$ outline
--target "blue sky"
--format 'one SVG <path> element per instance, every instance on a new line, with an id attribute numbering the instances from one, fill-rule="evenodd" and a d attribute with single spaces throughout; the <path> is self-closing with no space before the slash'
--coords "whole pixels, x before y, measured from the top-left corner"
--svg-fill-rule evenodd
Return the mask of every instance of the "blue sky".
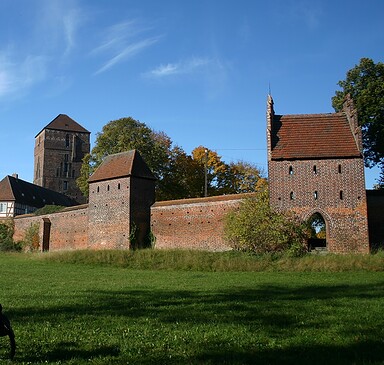
<path id="1" fill-rule="evenodd" d="M 163 131 L 188 153 L 200 144 L 218 152 L 226 162 L 242 160 L 254 163 L 262 169 L 267 170 L 266 154 L 265 111 L 267 94 L 271 89 L 277 114 L 292 114 L 334 112 L 330 102 L 339 80 L 344 79 L 347 71 L 356 65 L 362 57 L 370 57 L 376 62 L 384 62 L 384 0 L 374 0 L 165 0 L 1 0 L 0 5 L 0 119 L 1 152 L 0 177 L 16 172 L 24 180 L 33 181 L 33 152 L 35 135 L 60 113 L 68 115 L 92 132 L 92 142 L 105 124 L 114 119 L 131 116 L 157 131 Z M 367 187 L 371 188 L 378 176 L 378 169 L 366 170 Z"/>

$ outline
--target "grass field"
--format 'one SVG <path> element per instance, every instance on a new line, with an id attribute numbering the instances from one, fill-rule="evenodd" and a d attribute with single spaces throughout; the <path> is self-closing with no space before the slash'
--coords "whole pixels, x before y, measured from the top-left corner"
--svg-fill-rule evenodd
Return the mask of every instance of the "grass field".
<path id="1" fill-rule="evenodd" d="M 20 364 L 327 364 L 384 364 L 384 275 L 383 258 L 376 259 L 370 269 L 361 264 L 361 259 L 350 258 L 351 264 L 342 269 L 334 263 L 327 267 L 323 258 L 302 259 L 323 261 L 322 270 L 310 271 L 304 261 L 291 261 L 292 271 L 286 261 L 277 270 L 227 271 L 223 267 L 225 259 L 221 258 L 216 262 L 213 256 L 207 255 L 214 270 L 183 264 L 184 269 L 174 269 L 176 256 L 170 253 L 168 268 L 164 260 L 166 254 L 160 259 L 150 252 L 153 261 L 142 261 L 142 270 L 137 259 L 133 267 L 126 267 L 121 260 L 112 260 L 113 253 L 104 253 L 104 258 L 86 260 L 87 253 L 75 255 L 46 255 L 0 254 L 0 300 L 14 327 L 18 347 L 14 363 Z M 6 363 L 8 344 L 6 338 L 0 338 L 0 363 Z M 251 258 L 245 257 L 244 266 L 250 266 Z M 241 257 L 232 258 L 241 266 Z M 360 262 L 355 271 L 350 268 Z"/>

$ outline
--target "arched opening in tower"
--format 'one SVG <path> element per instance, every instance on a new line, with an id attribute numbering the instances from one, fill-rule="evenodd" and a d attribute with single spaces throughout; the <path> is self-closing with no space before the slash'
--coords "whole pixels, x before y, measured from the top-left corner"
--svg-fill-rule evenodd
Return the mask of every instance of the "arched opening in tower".
<path id="1" fill-rule="evenodd" d="M 309 251 L 318 250 L 327 250 L 326 234 L 327 235 L 326 223 L 323 217 L 320 213 L 315 213 L 309 218 L 308 222 L 310 230 L 310 237 L 308 240 L 308 247 Z"/>

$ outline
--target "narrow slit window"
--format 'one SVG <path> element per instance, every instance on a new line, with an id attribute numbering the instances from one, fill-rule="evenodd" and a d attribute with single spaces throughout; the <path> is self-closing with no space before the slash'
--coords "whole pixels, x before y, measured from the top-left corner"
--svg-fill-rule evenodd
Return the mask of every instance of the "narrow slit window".
<path id="1" fill-rule="evenodd" d="M 340 191 L 339 194 L 340 200 L 343 200 L 343 191 Z"/>
<path id="2" fill-rule="evenodd" d="M 289 166 L 289 175 L 293 175 L 293 167 L 291 166 Z"/>
<path id="3" fill-rule="evenodd" d="M 107 185 L 107 191 L 111 190 L 110 189 L 110 185 Z"/>
<path id="4" fill-rule="evenodd" d="M 340 174 L 342 171 L 342 167 L 340 163 L 338 166 L 338 173 Z"/>
<path id="5" fill-rule="evenodd" d="M 317 200 L 318 198 L 318 192 L 316 191 L 314 191 L 314 199 Z"/>
<path id="6" fill-rule="evenodd" d="M 121 184 L 119 182 L 117 187 L 119 191 L 121 187 Z"/>
<path id="7" fill-rule="evenodd" d="M 316 174 L 317 174 L 317 167 L 315 164 L 313 167 L 313 173 Z"/>
<path id="8" fill-rule="evenodd" d="M 290 192 L 290 200 L 294 200 L 295 197 L 294 192 Z"/>

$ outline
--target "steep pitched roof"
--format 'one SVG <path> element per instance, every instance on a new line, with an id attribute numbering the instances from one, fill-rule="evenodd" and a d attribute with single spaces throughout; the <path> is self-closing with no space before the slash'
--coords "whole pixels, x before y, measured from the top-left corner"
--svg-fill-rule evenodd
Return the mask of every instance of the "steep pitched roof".
<path id="1" fill-rule="evenodd" d="M 126 177 L 130 176 L 137 177 L 154 180 L 156 179 L 151 171 L 140 155 L 137 150 L 131 150 L 129 151 L 120 153 L 107 156 L 100 166 L 96 170 L 89 179 L 88 181 L 91 182 L 101 181 L 113 179 L 121 177 Z"/>
<path id="2" fill-rule="evenodd" d="M 329 114 L 314 114 L 292 115 L 274 115 L 272 126 L 271 147 L 272 153 L 271 157 L 273 160 L 290 159 L 339 158 L 361 157 L 361 153 L 355 139 L 345 113 L 331 113 Z"/>
<path id="3" fill-rule="evenodd" d="M 72 206 L 77 204 L 73 200 L 65 195 L 59 193 L 28 182 L 12 176 L 7 176 L 2 180 L 0 182 L 0 201 L 15 201 L 18 203 L 27 205 L 33 207 L 40 208 L 46 205 L 51 205 Z"/>
<path id="4" fill-rule="evenodd" d="M 41 130 L 47 129 L 76 132 L 87 133 L 91 133 L 71 118 L 65 114 L 60 114 L 54 119 L 45 127 Z M 38 136 L 41 132 L 41 131 L 37 134 Z"/>

